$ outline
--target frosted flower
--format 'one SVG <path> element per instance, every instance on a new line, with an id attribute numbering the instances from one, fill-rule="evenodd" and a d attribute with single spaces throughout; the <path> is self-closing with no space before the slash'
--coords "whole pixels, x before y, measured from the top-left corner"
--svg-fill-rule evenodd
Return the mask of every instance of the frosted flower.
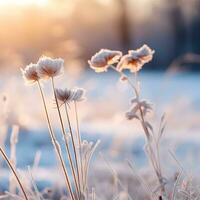
<path id="1" fill-rule="evenodd" d="M 107 71 L 107 67 L 108 69 L 109 65 L 111 65 L 118 62 L 122 55 L 123 54 L 119 51 L 114 51 L 106 49 L 102 49 L 94 55 L 88 62 L 91 68 L 95 70 L 95 72 L 103 72 Z"/>
<path id="2" fill-rule="evenodd" d="M 124 55 L 121 59 L 117 66 L 117 70 L 122 71 L 124 69 L 128 69 L 132 72 L 136 72 L 140 70 L 143 66 L 146 63 L 150 62 L 152 60 L 154 52 L 151 48 L 146 45 L 143 45 L 142 47 L 136 50 L 130 50 L 127 55 Z"/>
<path id="3" fill-rule="evenodd" d="M 65 103 L 72 101 L 73 97 L 73 91 L 68 89 L 58 89 L 56 88 L 55 90 L 56 96 L 60 102 Z"/>
<path id="4" fill-rule="evenodd" d="M 75 101 L 81 101 L 85 100 L 85 90 L 82 88 L 76 88 L 72 90 L 73 94 L 72 100 Z"/>
<path id="5" fill-rule="evenodd" d="M 24 68 L 26 69 L 21 69 L 22 74 L 24 79 L 26 83 L 31 84 L 33 84 L 41 78 L 38 76 L 37 69 L 38 65 L 36 64 L 31 63 L 31 64 L 28 65 Z"/>
<path id="6" fill-rule="evenodd" d="M 43 57 L 40 58 L 38 62 L 38 66 L 37 71 L 40 77 L 46 79 L 60 75 L 62 73 L 64 62 L 64 60 L 60 58 L 52 59 L 53 58 L 43 56 Z"/>

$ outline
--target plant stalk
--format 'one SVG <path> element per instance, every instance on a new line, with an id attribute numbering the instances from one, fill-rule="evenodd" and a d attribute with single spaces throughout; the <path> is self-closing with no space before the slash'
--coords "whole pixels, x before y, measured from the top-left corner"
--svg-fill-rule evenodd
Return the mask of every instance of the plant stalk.
<path id="1" fill-rule="evenodd" d="M 66 103 L 65 104 L 65 110 L 67 118 L 68 124 L 69 129 L 72 140 L 72 144 L 75 158 L 76 169 L 77 171 L 77 175 L 79 187 L 79 193 L 81 192 L 80 179 L 79 173 L 80 169 L 79 171 L 78 159 L 75 143 L 74 136 L 72 130 L 72 128 L 69 116 L 68 109 Z M 81 195 L 80 193 L 79 195 Z"/>
<path id="2" fill-rule="evenodd" d="M 82 155 L 81 140 L 82 142 L 81 137 L 81 135 L 79 125 L 78 113 L 77 109 L 77 105 L 76 101 L 74 101 L 75 113 L 76 119 L 77 133 L 78 141 L 79 145 L 78 143 L 79 147 L 79 153 L 80 159 L 81 171 L 82 183 L 83 185 L 83 179 L 84 181 L 83 174 L 83 162 L 82 158 L 83 160 Z"/>
<path id="3" fill-rule="evenodd" d="M 129 84 L 134 91 L 136 96 L 136 98 L 138 102 L 139 103 L 139 98 L 138 88 L 136 88 L 132 82 L 130 80 L 123 72 L 119 71 L 113 66 L 111 65 L 110 67 L 121 76 L 127 77 L 126 78 Z M 157 166 L 157 162 L 156 161 L 156 166 L 155 166 L 153 161 L 151 161 L 154 167 L 155 172 L 157 176 L 159 182 L 161 186 L 161 193 L 165 195 L 166 194 L 165 190 L 165 186 L 164 188 L 163 183 L 161 179 L 159 178 L 162 177 L 161 170 L 159 167 L 155 167 Z M 142 109 L 140 105 L 140 103 L 139 105 L 139 111 L 141 119 L 140 121 L 147 139 L 150 137 L 150 134 L 148 129 L 146 125 L 145 126 L 145 121 Z M 137 80 L 137 74 L 135 74 L 136 82 Z M 156 169 L 160 170 L 159 171 L 159 174 L 158 174 Z"/>
<path id="4" fill-rule="evenodd" d="M 7 163 L 7 164 L 13 173 L 20 187 L 25 199 L 28 200 L 29 200 L 24 188 L 17 174 L 17 172 L 15 168 L 14 168 L 9 160 L 9 159 L 3 149 L 0 147 L 0 152 Z"/>
<path id="5" fill-rule="evenodd" d="M 54 132 L 53 131 L 50 120 L 47 107 L 46 102 L 42 89 L 40 82 L 38 80 L 38 84 L 40 92 L 42 99 L 43 104 L 46 116 L 48 127 L 51 139 L 56 152 L 60 161 L 63 171 L 64 175 L 65 175 L 66 183 L 68 189 L 70 194 L 71 199 L 74 200 L 75 200 L 72 190 L 72 188 L 70 182 L 68 173 L 64 163 L 64 161 L 62 157 L 62 155 L 58 147 Z"/>
<path id="6" fill-rule="evenodd" d="M 58 101 L 55 90 L 55 86 L 53 77 L 51 78 L 53 93 L 54 93 L 54 97 L 56 102 L 57 112 L 58 110 L 59 119 L 61 127 L 62 132 L 64 139 L 67 153 L 70 165 L 70 166 L 73 176 L 74 181 L 77 194 L 79 200 L 80 200 L 80 194 L 77 181 L 76 176 L 75 169 L 73 164 L 72 157 L 70 151 L 68 142 L 66 138 L 67 135 L 65 129 L 61 113 L 60 108 L 58 102 Z"/>

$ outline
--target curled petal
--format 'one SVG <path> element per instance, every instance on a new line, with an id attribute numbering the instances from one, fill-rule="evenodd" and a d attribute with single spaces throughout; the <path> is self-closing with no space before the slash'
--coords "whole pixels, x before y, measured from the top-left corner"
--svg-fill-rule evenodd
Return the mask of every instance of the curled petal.
<path id="1" fill-rule="evenodd" d="M 94 55 L 88 62 L 91 68 L 95 70 L 95 72 L 103 72 L 107 71 L 107 67 L 108 69 L 109 65 L 111 65 L 118 62 L 122 55 L 123 54 L 119 51 L 115 51 L 107 49 L 102 49 Z"/>
<path id="2" fill-rule="evenodd" d="M 152 60 L 154 52 L 151 48 L 146 45 L 143 45 L 142 47 L 136 50 L 130 50 L 127 55 L 124 55 L 121 59 L 117 66 L 117 70 L 120 71 L 122 71 L 124 69 L 128 69 L 132 72 L 137 72 L 142 69 L 143 65 L 146 63 L 150 62 Z"/>

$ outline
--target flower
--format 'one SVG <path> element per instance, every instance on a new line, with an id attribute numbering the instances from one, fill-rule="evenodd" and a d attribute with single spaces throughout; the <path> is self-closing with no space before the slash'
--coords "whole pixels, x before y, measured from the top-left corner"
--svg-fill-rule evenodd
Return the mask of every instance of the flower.
<path id="1" fill-rule="evenodd" d="M 43 57 L 40 58 L 38 62 L 38 66 L 37 71 L 40 77 L 44 79 L 48 79 L 48 78 L 57 76 L 61 74 L 62 72 L 63 67 L 64 63 L 64 60 L 60 58 L 52 59 L 53 58 L 43 56 Z"/>
<path id="2" fill-rule="evenodd" d="M 150 62 L 152 60 L 153 56 L 153 55 L 155 51 L 151 49 L 151 48 L 146 45 L 143 45 L 143 46 L 136 50 L 132 50 L 128 51 L 128 54 L 123 56 L 117 66 L 117 70 L 120 71 L 122 71 L 124 69 L 129 69 L 130 71 L 135 73 L 136 72 L 140 70 L 144 64 Z"/>
<path id="3" fill-rule="evenodd" d="M 68 89 L 58 89 L 56 88 L 55 90 L 56 96 L 60 102 L 65 103 L 72 101 L 73 95 L 73 91 Z"/>
<path id="4" fill-rule="evenodd" d="M 72 90 L 65 88 L 67 89 L 58 89 L 56 88 L 55 90 L 56 96 L 60 102 L 65 103 L 69 103 L 71 101 L 81 101 L 85 99 L 85 90 L 81 88 L 77 88 L 71 89 Z"/>
<path id="5" fill-rule="evenodd" d="M 109 65 L 111 65 L 118 62 L 122 55 L 123 54 L 119 51 L 114 51 L 106 49 L 102 49 L 94 55 L 88 62 L 91 68 L 95 70 L 95 72 L 103 72 L 107 71 L 107 67 L 108 69 Z"/>
<path id="6" fill-rule="evenodd" d="M 76 88 L 74 89 L 73 90 L 73 95 L 72 100 L 75 101 L 81 101 L 85 100 L 85 90 L 82 88 Z"/>
<path id="7" fill-rule="evenodd" d="M 33 84 L 40 79 L 39 74 L 38 76 L 37 69 L 38 65 L 36 64 L 31 63 L 31 64 L 28 65 L 24 68 L 26 69 L 21 69 L 22 74 L 24 79 L 27 84 Z"/>

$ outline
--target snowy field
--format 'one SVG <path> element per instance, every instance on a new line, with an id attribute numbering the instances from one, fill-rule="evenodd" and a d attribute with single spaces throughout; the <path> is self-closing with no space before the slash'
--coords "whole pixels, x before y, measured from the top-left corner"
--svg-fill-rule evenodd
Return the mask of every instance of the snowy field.
<path id="1" fill-rule="evenodd" d="M 131 90 L 126 83 L 120 82 L 115 74 L 107 73 L 99 75 L 89 71 L 75 78 L 79 81 L 75 81 L 72 75 L 62 77 L 62 81 L 55 82 L 59 87 L 66 86 L 70 87 L 77 86 L 87 89 L 87 101 L 80 103 L 79 107 L 80 111 L 81 131 L 84 139 L 95 141 L 101 140 L 92 165 L 91 176 L 97 170 L 99 174 L 103 171 L 110 173 L 104 158 L 109 160 L 110 165 L 119 170 L 121 166 L 126 165 L 126 159 L 132 160 L 139 171 L 149 169 L 147 159 L 144 152 L 143 147 L 145 143 L 144 136 L 139 123 L 135 121 L 127 121 L 124 116 L 125 111 L 129 109 L 129 101 L 132 96 Z M 147 72 L 141 73 L 139 78 L 142 89 L 141 94 L 145 99 L 149 99 L 154 105 L 156 113 L 148 117 L 156 124 L 164 111 L 167 115 L 167 126 L 164 138 L 162 144 L 163 165 L 167 173 L 175 173 L 176 164 L 170 155 L 168 150 L 173 150 L 186 171 L 200 172 L 200 94 L 199 90 L 200 84 L 200 74 L 185 73 L 177 74 L 172 74 Z M 33 170 L 34 177 L 40 189 L 59 182 L 59 175 L 57 172 L 57 164 L 54 151 L 48 134 L 39 94 L 36 87 L 26 87 L 20 75 L 1 76 L 0 85 L 0 89 L 2 98 L 6 97 L 6 103 L 1 105 L 1 144 L 4 143 L 9 156 L 11 124 L 18 124 L 20 127 L 19 137 L 17 147 L 17 167 L 23 171 L 27 166 L 31 167 L 38 162 L 37 172 Z M 8 187 L 8 173 L 6 164 L 0 160 L 1 169 L 0 186 L 1 191 Z M 47 87 L 47 94 L 50 98 L 49 107 L 53 108 L 53 98 L 51 93 L 51 89 Z M 56 120 L 53 120 L 58 137 L 61 135 Z"/>

